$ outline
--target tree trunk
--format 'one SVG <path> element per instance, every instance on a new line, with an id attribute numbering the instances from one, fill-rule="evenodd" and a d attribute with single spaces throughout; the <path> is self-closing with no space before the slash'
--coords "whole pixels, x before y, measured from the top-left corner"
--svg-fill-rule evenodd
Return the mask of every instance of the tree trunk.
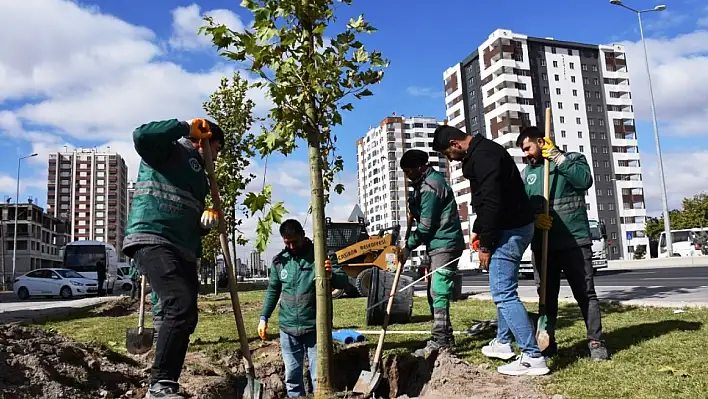
<path id="1" fill-rule="evenodd" d="M 236 241 L 237 237 L 236 228 L 236 208 L 235 203 L 231 209 L 232 216 L 231 221 L 232 219 L 231 233 L 232 237 L 231 237 L 233 245 L 232 262 L 235 268 L 235 276 L 237 277 L 236 281 L 238 281 L 238 276 L 239 272 L 237 267 L 238 263 L 236 260 L 237 258 L 237 253 L 236 248 L 237 244 Z"/>
<path id="2" fill-rule="evenodd" d="M 332 318 L 330 282 L 326 275 L 324 264 L 326 259 L 325 210 L 320 145 L 320 131 L 318 126 L 317 109 L 313 91 L 309 91 L 305 111 L 308 125 L 307 137 L 310 171 L 311 198 L 315 263 L 316 311 L 317 359 L 317 387 L 315 398 L 330 398 L 333 391 L 330 366 L 333 353 L 332 332 Z M 315 46 L 313 31 L 313 24 L 308 15 L 309 7 L 309 0 L 303 0 L 303 6 L 304 14 L 302 20 L 303 32 L 305 41 L 309 42 L 308 50 L 310 57 L 314 54 Z M 305 82 L 310 83 L 309 77 L 306 72 L 304 78 Z"/>

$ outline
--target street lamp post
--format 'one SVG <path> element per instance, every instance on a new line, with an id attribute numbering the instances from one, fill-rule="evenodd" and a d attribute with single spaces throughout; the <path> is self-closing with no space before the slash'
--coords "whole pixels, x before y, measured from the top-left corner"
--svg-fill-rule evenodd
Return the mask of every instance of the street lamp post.
<path id="1" fill-rule="evenodd" d="M 16 266 L 17 244 L 18 225 L 19 203 L 20 174 L 21 161 L 28 158 L 34 157 L 38 155 L 37 153 L 33 153 L 23 157 L 18 158 L 17 178 L 16 187 L 16 195 L 15 200 L 16 204 L 15 209 L 14 228 L 13 245 L 13 266 L 12 275 L 13 283 L 16 275 Z"/>
<path id="2" fill-rule="evenodd" d="M 666 240 L 666 246 L 669 258 L 673 256 L 671 231 L 667 195 L 662 158 L 654 98 L 646 45 L 643 32 L 642 18 L 641 14 L 651 12 L 657 12 L 666 10 L 666 5 L 658 5 L 651 9 L 639 10 L 626 6 L 621 0 L 610 0 L 611 4 L 619 6 L 636 13 L 639 23 L 640 35 L 645 57 L 645 65 L 648 78 L 653 126 L 655 143 L 657 154 L 657 158 L 661 190 L 663 212 L 664 216 L 664 224 Z"/>

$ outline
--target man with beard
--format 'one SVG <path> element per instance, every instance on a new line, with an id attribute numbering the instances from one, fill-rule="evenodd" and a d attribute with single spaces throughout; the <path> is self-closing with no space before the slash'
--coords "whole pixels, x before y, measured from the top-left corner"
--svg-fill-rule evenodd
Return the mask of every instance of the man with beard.
<path id="1" fill-rule="evenodd" d="M 473 211 L 477 214 L 469 240 L 470 247 L 475 248 L 475 242 L 479 239 L 479 257 L 480 267 L 489 271 L 490 292 L 497 308 L 498 326 L 497 337 L 481 350 L 484 355 L 508 360 L 515 356 L 510 344 L 513 337 L 517 341 L 521 354 L 514 362 L 497 368 L 498 372 L 509 375 L 543 375 L 549 372 L 536 340 L 532 323 L 517 291 L 519 266 L 524 252 L 531 242 L 534 232 L 534 216 L 518 169 L 513 159 L 505 148 L 480 134 L 471 136 L 454 127 L 444 125 L 436 128 L 432 146 L 435 151 L 443 153 L 449 161 L 461 161 L 463 174 L 470 182 Z"/>
<path id="2" fill-rule="evenodd" d="M 535 277 L 537 286 L 540 291 L 539 269 L 541 261 L 542 230 L 548 230 L 548 248 L 546 294 L 545 310 L 548 321 L 547 330 L 551 339 L 549 347 L 544 350 L 544 355 L 551 356 L 557 353 L 555 334 L 561 273 L 563 271 L 585 320 L 591 360 L 607 360 L 609 355 L 602 339 L 601 311 L 594 285 L 592 258 L 591 237 L 585 200 L 586 192 L 594 185 L 591 170 L 584 155 L 577 152 L 561 152 L 541 130 L 535 127 L 528 127 L 520 133 L 516 142 L 530 162 L 524 174 L 525 187 L 536 215 L 536 232 L 532 245 L 535 261 Z M 543 213 L 545 200 L 543 194 L 544 159 L 548 159 L 550 167 L 550 216 Z"/>
<path id="3" fill-rule="evenodd" d="M 286 248 L 274 257 L 270 270 L 270 276 L 257 332 L 262 340 L 267 339 L 268 320 L 280 298 L 279 320 L 281 349 L 285 367 L 285 380 L 288 397 L 305 396 L 303 373 L 304 356 L 306 351 L 308 357 L 309 369 L 313 389 L 316 388 L 316 304 L 314 244 L 306 235 L 300 222 L 291 218 L 280 225 L 279 231 Z M 332 262 L 326 259 L 325 266 L 332 288 L 343 289 L 348 285 L 348 276 L 339 268 L 332 270 Z"/>

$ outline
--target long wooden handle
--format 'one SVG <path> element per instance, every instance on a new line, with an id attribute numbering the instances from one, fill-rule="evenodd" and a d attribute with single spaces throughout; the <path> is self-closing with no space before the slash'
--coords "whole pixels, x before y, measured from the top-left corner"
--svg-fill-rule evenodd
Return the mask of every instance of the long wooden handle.
<path id="1" fill-rule="evenodd" d="M 145 297 L 146 283 L 146 279 L 144 275 L 141 275 L 140 301 L 139 310 L 138 333 L 139 335 L 143 333 L 144 325 Z"/>
<path id="2" fill-rule="evenodd" d="M 389 298 L 382 328 L 374 358 L 373 366 L 371 371 L 375 371 L 377 368 L 381 358 L 382 350 L 383 345 L 387 329 L 394 300 L 395 295 L 390 295 Z M 396 292 L 398 285 L 403 265 L 400 263 L 396 271 L 391 291 L 392 294 Z"/>
<path id="3" fill-rule="evenodd" d="M 226 226 L 224 218 L 224 214 L 221 208 L 221 202 L 219 192 L 218 183 L 215 175 L 213 158 L 210 143 L 208 139 L 203 139 L 201 142 L 205 163 L 205 168 L 209 177 L 212 200 L 215 210 L 217 210 L 219 215 L 219 224 L 218 228 L 220 235 L 220 242 L 227 270 L 228 282 L 233 311 L 239 336 L 241 350 L 244 356 L 246 369 L 249 374 L 252 374 L 254 369 L 245 328 L 238 295 L 237 281 L 230 253 L 226 231 Z"/>
<path id="4" fill-rule="evenodd" d="M 542 243 L 541 285 L 541 289 L 539 301 L 540 306 L 544 306 L 546 301 L 547 275 L 548 243 L 549 230 L 543 230 Z M 550 161 L 544 158 L 544 212 L 547 216 L 549 213 L 550 187 Z M 550 139 L 551 133 L 551 107 L 545 109 L 545 137 Z"/>

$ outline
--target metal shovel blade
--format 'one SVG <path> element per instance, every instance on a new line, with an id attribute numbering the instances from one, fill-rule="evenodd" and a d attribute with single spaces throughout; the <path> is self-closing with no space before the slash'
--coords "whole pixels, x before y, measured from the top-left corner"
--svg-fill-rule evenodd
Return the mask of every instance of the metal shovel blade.
<path id="1" fill-rule="evenodd" d="M 128 328 L 126 331 L 126 350 L 131 354 L 142 354 L 148 352 L 152 348 L 154 336 L 154 328 L 142 328 L 142 333 L 139 328 Z"/>
<path id="2" fill-rule="evenodd" d="M 261 382 L 253 376 L 247 372 L 247 384 L 244 391 L 243 398 L 246 399 L 262 399 L 263 396 L 262 391 L 263 391 Z"/>
<path id="3" fill-rule="evenodd" d="M 356 383 L 352 391 L 356 393 L 362 394 L 366 397 L 370 396 L 374 392 L 378 386 L 381 380 L 381 372 L 369 371 L 364 370 L 360 374 L 359 378 Z"/>

